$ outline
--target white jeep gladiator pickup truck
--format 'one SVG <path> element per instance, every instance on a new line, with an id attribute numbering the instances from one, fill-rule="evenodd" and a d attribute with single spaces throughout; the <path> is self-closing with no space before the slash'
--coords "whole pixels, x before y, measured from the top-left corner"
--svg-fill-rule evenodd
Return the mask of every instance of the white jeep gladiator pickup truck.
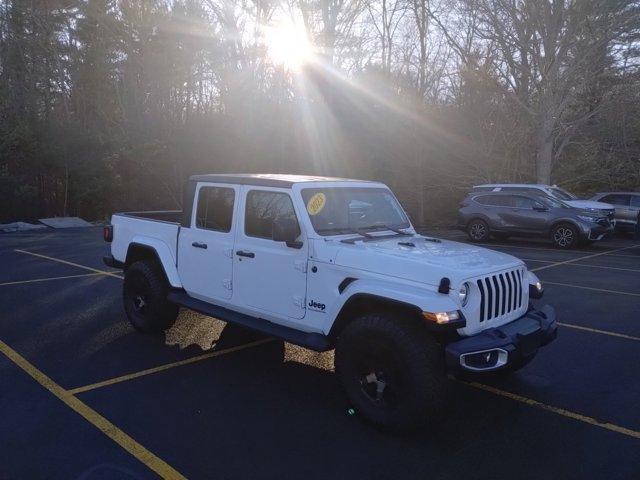
<path id="1" fill-rule="evenodd" d="M 124 269 L 123 300 L 128 319 L 138 331 L 157 332 L 171 327 L 181 306 L 318 351 L 335 350 L 335 369 L 352 404 L 363 418 L 387 430 L 411 430 L 437 418 L 447 402 L 448 373 L 514 371 L 529 362 L 540 348 L 556 338 L 557 326 L 554 310 L 548 306 L 535 310 L 529 299 L 542 297 L 542 285 L 519 258 L 479 247 L 418 235 L 389 187 L 377 182 L 285 175 L 200 175 L 191 177 L 185 190 L 184 211 L 114 214 L 103 235 L 111 244 L 111 254 L 103 259 L 107 265 Z"/>

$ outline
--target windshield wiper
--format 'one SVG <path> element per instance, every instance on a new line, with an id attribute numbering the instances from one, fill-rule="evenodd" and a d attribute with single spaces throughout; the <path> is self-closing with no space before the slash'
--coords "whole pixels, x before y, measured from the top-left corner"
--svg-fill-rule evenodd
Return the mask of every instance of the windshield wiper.
<path id="1" fill-rule="evenodd" d="M 335 227 L 331 228 L 325 228 L 317 230 L 318 233 L 323 234 L 321 233 L 332 234 L 330 233 L 337 234 L 356 234 L 366 238 L 374 238 L 374 236 L 366 232 L 361 229 L 340 227 Z"/>
<path id="2" fill-rule="evenodd" d="M 365 227 L 361 227 L 361 229 L 366 230 L 374 229 L 379 230 L 388 230 L 393 232 L 399 235 L 413 235 L 413 234 L 406 232 L 402 230 L 389 225 L 381 224 L 377 224 L 379 225 L 374 225 Z"/>

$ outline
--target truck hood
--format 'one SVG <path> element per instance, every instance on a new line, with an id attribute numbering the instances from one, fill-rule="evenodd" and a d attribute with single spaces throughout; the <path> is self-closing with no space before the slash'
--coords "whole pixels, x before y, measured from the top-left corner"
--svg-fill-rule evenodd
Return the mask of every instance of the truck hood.
<path id="1" fill-rule="evenodd" d="M 588 200 L 572 200 L 564 202 L 573 207 L 588 210 L 612 210 L 615 208 L 611 205 L 606 203 Z"/>
<path id="2" fill-rule="evenodd" d="M 467 279 L 521 266 L 523 262 L 513 256 L 473 245 L 444 240 L 433 241 L 420 236 L 408 237 L 397 236 L 380 240 L 358 241 L 353 244 L 342 244 L 335 256 L 335 264 L 350 268 L 363 270 L 432 285 L 438 285 L 442 277 L 448 277 L 454 286 Z"/>

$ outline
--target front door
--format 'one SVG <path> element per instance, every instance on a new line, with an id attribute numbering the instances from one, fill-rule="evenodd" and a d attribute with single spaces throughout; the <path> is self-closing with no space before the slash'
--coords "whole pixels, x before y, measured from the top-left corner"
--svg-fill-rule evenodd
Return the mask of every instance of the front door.
<path id="1" fill-rule="evenodd" d="M 232 296 L 233 287 L 232 278 L 234 233 L 232 225 L 240 188 L 232 185 L 198 184 L 195 196 L 197 202 L 193 210 L 190 228 L 182 228 L 180 231 L 178 253 L 178 269 L 185 291 L 191 296 L 206 301 L 225 300 Z"/>
<path id="2" fill-rule="evenodd" d="M 299 319 L 305 316 L 306 274 L 308 243 L 302 234 L 299 238 L 304 241 L 292 247 L 284 243 L 272 240 L 273 221 L 281 217 L 294 219 L 299 224 L 289 190 L 251 187 L 244 187 L 244 217 L 237 222 L 237 233 L 234 251 L 234 281 L 241 305 L 245 305 L 255 309 L 281 316 Z"/>
<path id="3" fill-rule="evenodd" d="M 546 230 L 549 216 L 548 211 L 541 203 L 531 198 L 518 195 L 510 196 L 510 206 L 505 213 L 505 217 L 514 230 L 525 232 L 543 232 Z"/>

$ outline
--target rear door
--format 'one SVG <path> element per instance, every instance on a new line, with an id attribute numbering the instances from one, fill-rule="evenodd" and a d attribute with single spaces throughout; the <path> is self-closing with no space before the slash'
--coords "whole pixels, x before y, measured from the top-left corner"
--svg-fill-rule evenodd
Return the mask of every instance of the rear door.
<path id="1" fill-rule="evenodd" d="M 510 203 L 507 196 L 501 195 L 481 195 L 474 198 L 474 200 L 482 206 L 480 210 L 489 221 L 491 230 L 511 230 L 512 226 L 507 215 Z"/>
<path id="2" fill-rule="evenodd" d="M 240 191 L 240 186 L 220 184 L 199 183 L 196 188 L 194 205 L 190 227 L 181 229 L 178 250 L 178 271 L 184 287 L 189 295 L 202 300 L 214 302 L 231 298 L 233 291 L 232 279 L 234 232 L 232 227 Z"/>
<path id="3" fill-rule="evenodd" d="M 243 214 L 237 223 L 237 235 L 234 250 L 234 284 L 239 297 L 236 301 L 241 305 L 279 316 L 295 319 L 303 318 L 305 314 L 306 279 L 308 244 L 300 229 L 299 217 L 295 210 L 290 190 L 264 187 L 253 187 L 245 186 L 243 190 Z M 277 242 L 272 239 L 273 221 L 281 217 L 293 219 L 298 223 L 302 245 L 295 248 L 288 246 L 283 242 Z"/>

